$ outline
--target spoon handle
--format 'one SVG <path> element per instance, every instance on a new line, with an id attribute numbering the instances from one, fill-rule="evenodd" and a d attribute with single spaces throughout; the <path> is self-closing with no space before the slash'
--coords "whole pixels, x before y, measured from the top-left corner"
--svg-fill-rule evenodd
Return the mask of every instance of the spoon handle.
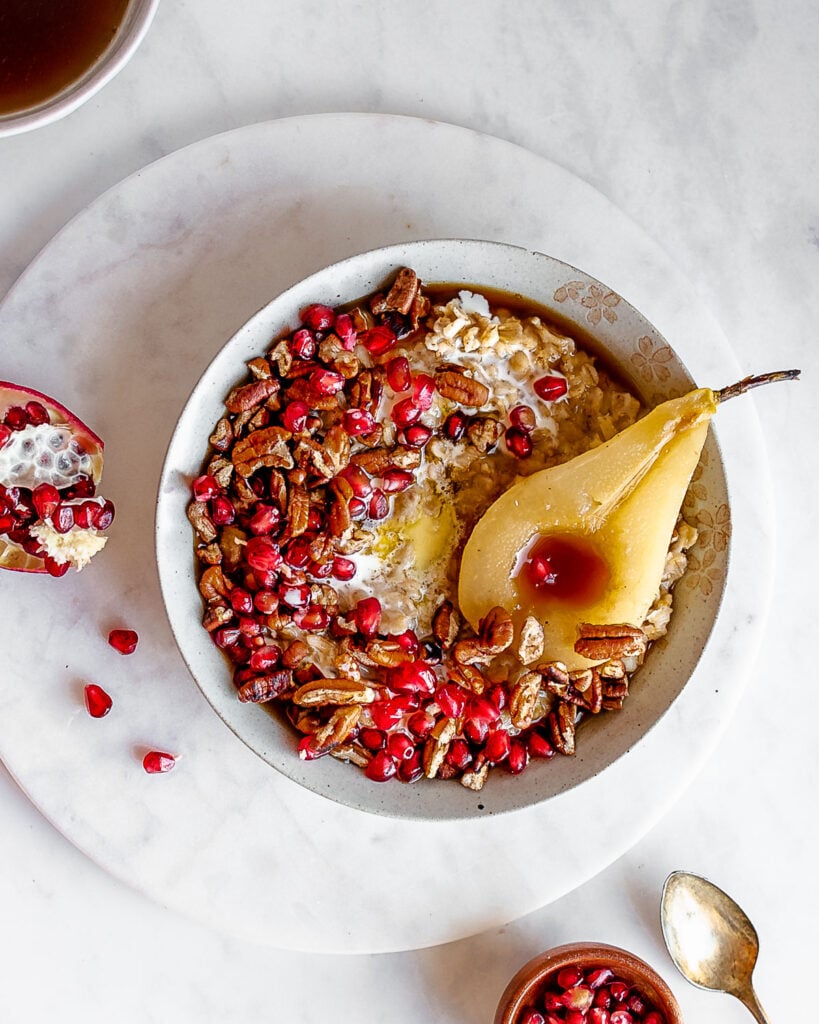
<path id="1" fill-rule="evenodd" d="M 743 1003 L 754 1017 L 759 1024 L 771 1024 L 770 1020 L 763 1009 L 753 988 L 749 987 L 747 991 L 740 998 Z"/>

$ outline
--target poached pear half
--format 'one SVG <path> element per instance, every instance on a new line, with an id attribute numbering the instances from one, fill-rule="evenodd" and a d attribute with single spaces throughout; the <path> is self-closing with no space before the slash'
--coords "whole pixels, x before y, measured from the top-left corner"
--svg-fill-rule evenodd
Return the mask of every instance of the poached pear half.
<path id="1" fill-rule="evenodd" d="M 719 392 L 704 387 L 662 404 L 603 444 L 560 465 L 548 468 L 518 481 L 491 506 L 476 525 L 463 551 L 459 579 L 459 605 L 474 629 L 491 608 L 500 606 L 509 611 L 518 627 L 529 614 L 537 617 L 545 629 L 545 659 L 563 661 L 571 670 L 595 664 L 574 652 L 580 623 L 642 625 L 659 591 L 671 537 L 689 484 L 719 402 L 770 380 L 793 379 L 799 371 L 785 371 L 745 380 Z"/>

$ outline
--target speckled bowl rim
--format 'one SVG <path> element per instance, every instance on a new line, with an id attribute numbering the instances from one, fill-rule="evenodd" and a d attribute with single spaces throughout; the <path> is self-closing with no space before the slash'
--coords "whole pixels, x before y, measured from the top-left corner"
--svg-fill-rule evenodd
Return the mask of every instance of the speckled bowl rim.
<path id="1" fill-rule="evenodd" d="M 121 24 L 110 44 L 82 76 L 57 93 L 38 104 L 10 114 L 0 115 L 0 138 L 25 132 L 55 122 L 71 113 L 102 89 L 129 61 L 141 43 L 149 28 L 161 0 L 131 0 Z"/>
<path id="2" fill-rule="evenodd" d="M 604 943 L 586 942 L 572 942 L 555 947 L 535 957 L 522 966 L 509 982 L 498 1003 L 493 1024 L 518 1024 L 518 1016 L 547 977 L 564 968 L 576 964 L 589 967 L 609 966 L 640 990 L 666 1018 L 666 1024 L 684 1024 L 681 1009 L 670 987 L 654 968 L 640 957 L 620 947 Z"/>
<path id="3" fill-rule="evenodd" d="M 673 704 L 698 663 L 716 621 L 726 582 L 730 548 L 730 522 L 725 523 L 719 548 L 709 551 L 710 563 L 700 570 L 703 594 L 693 588 L 679 593 L 668 636 L 657 643 L 636 678 L 623 711 L 596 716 L 580 726 L 576 756 L 534 763 L 519 777 L 495 769 L 481 793 L 457 784 L 423 780 L 413 785 L 371 783 L 360 770 L 329 757 L 307 763 L 297 758 L 295 730 L 259 707 L 238 702 L 227 663 L 201 626 L 202 607 L 196 583 L 192 532 L 184 511 L 190 499 L 190 480 L 201 472 L 210 433 L 221 412 L 225 395 L 245 374 L 245 361 L 267 350 L 272 339 L 297 324 L 298 311 L 314 300 L 336 305 L 375 291 L 399 265 L 413 265 L 426 281 L 462 281 L 509 291 L 529 298 L 585 332 L 591 326 L 599 344 L 649 405 L 689 390 L 695 382 L 658 331 L 622 297 L 582 271 L 545 254 L 504 243 L 469 239 L 436 239 L 379 247 L 327 266 L 284 291 L 255 314 L 224 345 L 194 387 L 170 439 L 159 483 L 155 530 L 157 564 L 162 595 L 175 641 L 201 692 L 229 728 L 260 757 L 285 776 L 313 792 L 359 810 L 400 818 L 446 820 L 504 813 L 543 802 L 595 778 L 641 741 Z M 711 521 L 729 509 L 726 479 L 716 438 L 710 431 L 700 468 Z M 444 265 L 452 272 L 434 273 Z M 600 311 L 593 324 L 588 316 Z"/>

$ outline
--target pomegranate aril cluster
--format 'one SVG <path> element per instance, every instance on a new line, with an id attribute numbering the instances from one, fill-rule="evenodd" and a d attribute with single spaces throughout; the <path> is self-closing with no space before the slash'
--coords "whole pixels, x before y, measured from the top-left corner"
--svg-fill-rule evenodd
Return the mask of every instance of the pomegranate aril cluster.
<path id="1" fill-rule="evenodd" d="M 572 966 L 562 969 L 544 985 L 532 1005 L 525 1007 L 515 1024 L 666 1024 L 666 1019 L 637 988 L 605 966 L 594 965 L 586 967 Z"/>

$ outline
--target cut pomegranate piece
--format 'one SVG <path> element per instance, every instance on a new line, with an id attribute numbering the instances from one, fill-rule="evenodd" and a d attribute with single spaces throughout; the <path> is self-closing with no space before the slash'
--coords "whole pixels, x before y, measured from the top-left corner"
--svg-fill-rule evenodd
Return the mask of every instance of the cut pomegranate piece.
<path id="1" fill-rule="evenodd" d="M 76 521 L 76 508 L 71 501 L 93 495 L 102 472 L 103 446 L 102 440 L 64 406 L 39 392 L 7 382 L 0 382 L 0 484 L 5 498 L 6 511 L 0 531 L 0 568 L 63 575 L 72 566 L 80 570 L 104 546 L 106 538 L 99 536 L 100 526 L 95 522 L 87 527 Z M 20 522 L 8 522 L 6 513 L 14 513 Z"/>
<path id="2" fill-rule="evenodd" d="M 138 634 L 133 630 L 122 628 L 110 630 L 108 638 L 108 644 L 123 655 L 131 655 L 135 650 L 138 643 Z"/>
<path id="3" fill-rule="evenodd" d="M 100 686 L 92 683 L 88 684 L 84 687 L 84 697 L 86 708 L 90 716 L 94 718 L 101 718 L 107 715 L 111 709 L 113 703 L 109 694 Z"/>
<path id="4" fill-rule="evenodd" d="M 533 387 L 537 395 L 542 399 L 546 401 L 554 401 L 559 399 L 568 393 L 568 382 L 565 377 L 557 375 L 550 375 L 538 379 L 533 383 Z"/>
<path id="5" fill-rule="evenodd" d="M 176 756 L 170 753 L 152 750 L 145 754 L 142 764 L 144 769 L 148 774 L 166 773 L 174 768 L 177 760 Z"/>

